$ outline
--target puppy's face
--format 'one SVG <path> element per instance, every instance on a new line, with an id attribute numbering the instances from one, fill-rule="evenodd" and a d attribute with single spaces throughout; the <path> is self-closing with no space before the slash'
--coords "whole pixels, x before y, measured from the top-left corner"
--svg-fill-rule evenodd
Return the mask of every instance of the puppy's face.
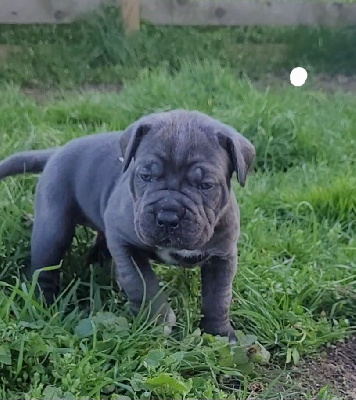
<path id="1" fill-rule="evenodd" d="M 137 154 L 132 176 L 131 189 L 135 205 L 135 221 L 136 233 L 141 240 L 149 245 L 182 249 L 195 249 L 208 241 L 212 236 L 216 222 L 222 209 L 226 206 L 229 198 L 229 169 L 228 158 L 220 148 L 206 137 L 197 129 L 191 132 L 196 136 L 196 143 L 180 140 L 172 132 L 165 132 L 163 127 L 155 133 L 149 134 L 143 139 Z"/>
<path id="2" fill-rule="evenodd" d="M 150 124 L 140 126 L 141 131 L 136 131 L 136 146 L 130 167 L 130 187 L 133 200 L 136 234 L 145 244 L 156 247 L 167 247 L 191 250 L 200 248 L 211 239 L 220 216 L 224 211 L 230 199 L 230 181 L 234 168 L 234 163 L 224 141 L 224 136 L 217 128 L 209 117 L 199 113 L 177 111 L 168 113 L 155 114 Z"/>

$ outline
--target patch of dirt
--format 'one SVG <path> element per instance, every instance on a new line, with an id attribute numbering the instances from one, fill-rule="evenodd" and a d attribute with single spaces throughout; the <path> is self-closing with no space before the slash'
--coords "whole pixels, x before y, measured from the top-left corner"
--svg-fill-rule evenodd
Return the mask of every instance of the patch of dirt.
<path id="1" fill-rule="evenodd" d="M 4 44 L 0 44 L 0 62 L 4 62 L 9 56 L 13 54 L 20 53 L 22 50 L 21 46 L 9 45 Z"/>
<path id="2" fill-rule="evenodd" d="M 317 75 L 314 80 L 311 81 L 311 86 L 317 89 L 323 89 L 328 92 L 342 91 L 350 93 L 356 93 L 356 76 L 352 76 L 338 75 L 330 79 L 330 76 L 324 75 Z"/>
<path id="3" fill-rule="evenodd" d="M 341 342 L 331 345 L 325 349 L 324 356 L 319 356 L 308 359 L 300 367 L 298 373 L 300 383 L 306 390 L 312 388 L 313 394 L 318 393 L 324 386 L 329 386 L 336 395 L 336 399 L 351 400 L 356 400 L 356 336 Z"/>
<path id="4" fill-rule="evenodd" d="M 348 76 L 339 74 L 335 76 L 331 76 L 323 74 L 314 74 L 316 75 L 309 74 L 307 81 L 303 86 L 303 89 L 316 90 L 320 90 L 329 93 L 343 92 L 352 94 L 356 94 L 356 75 Z M 267 74 L 261 78 L 253 82 L 258 88 L 265 89 L 266 87 L 277 88 L 291 86 L 289 74 L 286 73 L 278 75 L 272 74 Z"/>
<path id="5" fill-rule="evenodd" d="M 115 84 L 87 84 L 73 88 L 72 90 L 47 89 L 23 87 L 22 92 L 38 102 L 43 103 L 50 100 L 61 99 L 70 95 L 89 93 L 118 93 L 123 90 L 123 85 Z M 326 93 L 344 92 L 345 93 L 356 94 L 356 75 L 352 76 L 339 75 L 331 77 L 331 76 L 319 74 L 320 75 L 309 76 L 305 84 L 302 89 L 316 90 L 320 90 Z M 260 78 L 252 81 L 255 87 L 263 90 L 269 87 L 272 89 L 276 89 L 291 86 L 289 74 L 283 74 L 277 75 L 271 74 L 267 74 Z"/>

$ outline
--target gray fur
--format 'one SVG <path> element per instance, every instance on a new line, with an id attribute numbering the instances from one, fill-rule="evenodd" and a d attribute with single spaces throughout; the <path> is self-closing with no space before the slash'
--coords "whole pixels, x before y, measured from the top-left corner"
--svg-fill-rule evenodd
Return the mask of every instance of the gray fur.
<path id="1" fill-rule="evenodd" d="M 35 215 L 31 244 L 32 271 L 51 265 L 58 265 L 71 243 L 76 225 L 83 224 L 94 228 L 107 242 L 108 249 L 115 262 L 117 283 L 124 289 L 134 312 L 140 307 L 146 292 L 146 301 L 150 301 L 154 314 L 159 313 L 172 326 L 176 321 L 165 294 L 160 292 L 159 282 L 152 269 L 149 261 L 158 257 L 185 266 L 200 265 L 202 278 L 202 329 L 210 334 L 227 336 L 234 341 L 234 331 L 229 320 L 229 310 L 232 294 L 232 284 L 237 265 L 237 243 L 239 235 L 239 211 L 235 197 L 230 188 L 231 175 L 235 172 L 242 187 L 255 152 L 251 143 L 231 127 L 201 113 L 177 110 L 147 115 L 135 122 L 124 131 L 98 134 L 75 139 L 58 149 L 20 153 L 10 157 L 0 164 L 0 177 L 25 172 L 38 172 L 43 169 L 36 188 Z M 51 302 L 59 290 L 59 274 L 58 270 L 40 273 L 39 285 L 47 301 Z"/>
<path id="2" fill-rule="evenodd" d="M 38 173 L 42 172 L 46 164 L 49 159 L 56 151 L 56 149 L 45 149 L 47 150 L 42 150 L 26 151 L 17 153 L 9 157 L 0 163 L 0 180 L 8 176 L 15 175 L 23 173 Z"/>

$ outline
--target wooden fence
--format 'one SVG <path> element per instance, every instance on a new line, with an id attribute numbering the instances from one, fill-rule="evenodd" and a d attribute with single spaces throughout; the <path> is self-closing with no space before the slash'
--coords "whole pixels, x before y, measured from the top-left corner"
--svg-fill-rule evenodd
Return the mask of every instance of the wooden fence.
<path id="1" fill-rule="evenodd" d="M 283 26 L 310 25 L 324 25 L 331 26 L 356 24 L 356 4 L 348 3 L 336 3 L 316 2 L 312 0 L 292 0 L 288 1 L 276 0 L 260 1 L 246 0 L 106 0 L 0 0 L 0 24 L 69 23 L 86 13 L 94 10 L 104 4 L 115 4 L 121 8 L 121 14 L 126 31 L 138 30 L 141 20 L 157 25 L 226 26 L 262 26 L 266 25 Z"/>

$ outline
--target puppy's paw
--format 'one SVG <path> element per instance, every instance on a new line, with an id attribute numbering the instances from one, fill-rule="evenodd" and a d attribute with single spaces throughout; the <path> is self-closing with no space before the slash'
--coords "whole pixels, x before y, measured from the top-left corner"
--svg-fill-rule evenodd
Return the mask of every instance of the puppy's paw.
<path id="1" fill-rule="evenodd" d="M 228 337 L 229 341 L 230 344 L 234 344 L 238 341 L 237 340 L 236 334 L 234 329 L 230 322 L 224 322 L 216 320 L 217 321 L 210 320 L 206 320 L 202 318 L 200 325 L 202 332 L 210 334 L 214 336 Z"/>
<path id="2" fill-rule="evenodd" d="M 232 344 L 236 344 L 237 342 L 237 337 L 235 331 L 231 325 L 231 329 L 228 334 L 229 343 Z"/>
<path id="3" fill-rule="evenodd" d="M 164 336 L 169 336 L 172 332 L 173 327 L 176 326 L 176 316 L 172 308 L 170 306 L 168 310 L 166 313 L 162 323 L 164 324 L 163 332 Z"/>

